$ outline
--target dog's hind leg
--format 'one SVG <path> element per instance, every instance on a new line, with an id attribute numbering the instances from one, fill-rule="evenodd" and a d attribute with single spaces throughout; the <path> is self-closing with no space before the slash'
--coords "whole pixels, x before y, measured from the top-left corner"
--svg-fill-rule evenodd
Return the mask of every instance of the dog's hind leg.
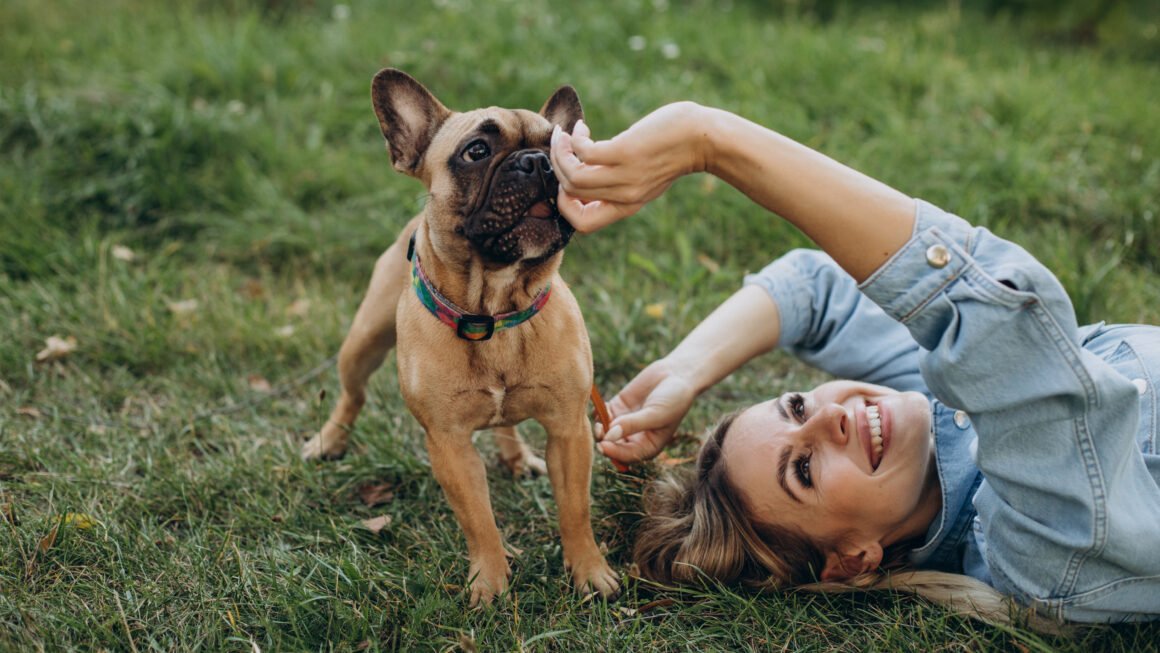
<path id="1" fill-rule="evenodd" d="M 402 292 L 410 286 L 409 263 L 406 257 L 410 236 L 417 227 L 420 217 L 415 217 L 403 230 L 396 242 L 382 254 L 376 263 L 369 287 L 340 350 L 338 364 L 342 393 L 329 418 L 318 433 L 302 446 L 301 455 L 304 460 L 339 458 L 347 451 L 350 432 L 366 399 L 366 387 L 370 376 L 379 368 L 396 341 L 396 308 Z"/>
<path id="2" fill-rule="evenodd" d="M 493 438 L 499 450 L 499 456 L 502 463 L 514 477 L 519 478 L 525 475 L 537 476 L 547 474 L 547 467 L 543 459 L 535 455 L 520 435 L 517 429 L 513 427 L 496 427 L 492 429 Z"/>

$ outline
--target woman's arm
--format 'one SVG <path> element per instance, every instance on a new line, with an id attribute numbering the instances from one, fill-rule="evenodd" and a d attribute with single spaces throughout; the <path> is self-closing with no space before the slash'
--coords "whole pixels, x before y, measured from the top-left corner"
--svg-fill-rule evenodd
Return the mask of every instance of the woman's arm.
<path id="1" fill-rule="evenodd" d="M 724 378 L 749 360 L 774 348 L 779 340 L 780 320 L 777 306 L 768 293 L 756 286 L 745 286 L 724 302 L 697 326 L 670 354 L 648 366 L 608 403 L 614 419 L 600 446 L 602 453 L 622 463 L 636 462 L 655 456 L 670 442 L 696 396 Z"/>
<path id="2" fill-rule="evenodd" d="M 553 138 L 552 160 L 561 184 L 560 207 L 565 216 L 581 231 L 592 231 L 623 218 L 661 194 L 676 178 L 696 171 L 710 172 L 736 187 L 760 205 L 793 223 L 831 256 L 853 278 L 861 283 L 908 240 L 914 227 L 914 200 L 890 187 L 771 130 L 723 110 L 682 102 L 662 107 L 609 141 L 593 142 L 585 124 L 579 122 L 572 136 L 559 130 Z"/>

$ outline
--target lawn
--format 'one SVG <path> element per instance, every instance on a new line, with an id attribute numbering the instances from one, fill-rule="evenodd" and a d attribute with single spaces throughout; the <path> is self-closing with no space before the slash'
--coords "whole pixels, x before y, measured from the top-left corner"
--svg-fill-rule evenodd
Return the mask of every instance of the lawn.
<path id="1" fill-rule="evenodd" d="M 958 1 L 832 8 L 831 4 L 641 0 L 581 8 L 537 0 L 400 2 L 283 0 L 173 3 L 6 0 L 0 5 L 0 650 L 915 650 L 1155 650 L 1160 626 L 1095 628 L 1067 640 L 978 624 L 905 596 L 759 596 L 718 587 L 676 592 L 629 581 L 615 604 L 578 597 L 565 579 L 548 479 L 511 480 L 483 440 L 498 524 L 515 548 L 513 591 L 493 609 L 468 610 L 463 589 L 467 570 L 464 540 L 431 472 L 419 428 L 399 398 L 392 357 L 376 378 L 349 456 L 338 463 L 303 464 L 297 448 L 324 420 L 339 390 L 333 360 L 378 255 L 425 199 L 421 185 L 392 171 L 369 101 L 369 78 L 384 65 L 406 69 L 454 109 L 493 104 L 536 109 L 561 83 L 576 86 L 596 136 L 610 136 L 655 106 L 686 98 L 731 109 L 1022 243 L 1058 273 L 1072 295 L 1081 321 L 1160 322 L 1160 157 L 1160 18 L 1123 9 L 1105 22 L 1097 40 L 1066 38 L 1043 16 L 979 10 Z M 806 239 L 723 184 L 697 177 L 683 180 L 635 219 L 572 241 L 562 268 L 588 319 L 598 383 L 607 395 L 674 344 L 752 271 Z M 678 461 L 719 413 L 823 377 L 777 353 L 757 361 L 699 399 L 670 455 Z M 665 464 L 621 474 L 598 460 L 593 480 L 594 528 L 615 568 L 626 575 L 641 489 Z M 36 360 L 52 336 L 66 343 L 56 361 Z M 377 533 L 362 522 L 383 515 L 391 522 Z M 542 449 L 544 433 L 531 424 L 525 432 Z"/>

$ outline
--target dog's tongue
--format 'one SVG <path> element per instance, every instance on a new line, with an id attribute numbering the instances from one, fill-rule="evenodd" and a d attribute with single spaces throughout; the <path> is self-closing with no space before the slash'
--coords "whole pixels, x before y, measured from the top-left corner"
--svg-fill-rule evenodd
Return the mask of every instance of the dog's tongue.
<path id="1" fill-rule="evenodd" d="M 553 216 L 553 212 L 551 207 L 547 201 L 540 201 L 535 204 L 528 210 L 527 215 L 529 217 L 545 219 Z"/>

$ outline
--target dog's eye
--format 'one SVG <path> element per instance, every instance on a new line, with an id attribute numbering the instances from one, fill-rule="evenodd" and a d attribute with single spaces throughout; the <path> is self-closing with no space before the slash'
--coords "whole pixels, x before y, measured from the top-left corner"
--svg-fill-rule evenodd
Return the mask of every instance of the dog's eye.
<path id="1" fill-rule="evenodd" d="M 475 140 L 468 145 L 464 150 L 461 156 L 465 161 L 474 162 L 479 161 L 491 155 L 490 147 L 483 140 Z"/>

